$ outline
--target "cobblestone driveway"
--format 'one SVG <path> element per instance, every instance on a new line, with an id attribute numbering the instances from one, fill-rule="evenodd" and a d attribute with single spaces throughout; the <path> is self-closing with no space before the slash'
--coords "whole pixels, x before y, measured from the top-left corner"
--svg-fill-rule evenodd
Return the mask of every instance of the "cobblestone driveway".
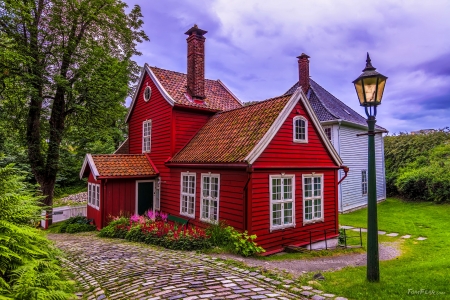
<path id="1" fill-rule="evenodd" d="M 228 266 L 208 256 L 189 252 L 173 251 L 164 249 L 160 250 L 149 246 L 125 242 L 121 240 L 101 239 L 94 235 L 48 234 L 49 238 L 55 241 L 57 247 L 64 251 L 67 255 L 63 262 L 64 266 L 76 275 L 76 279 L 83 288 L 82 297 L 86 299 L 190 299 L 302 299 L 302 298 L 276 286 L 284 284 L 287 288 L 290 281 L 280 282 L 265 277 L 256 272 L 252 273 L 246 270 L 232 269 Z"/>

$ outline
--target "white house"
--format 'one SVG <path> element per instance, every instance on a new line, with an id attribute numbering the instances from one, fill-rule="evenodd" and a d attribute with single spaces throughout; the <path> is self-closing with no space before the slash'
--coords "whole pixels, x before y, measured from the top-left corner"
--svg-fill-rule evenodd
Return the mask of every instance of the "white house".
<path id="1" fill-rule="evenodd" d="M 339 199 L 339 212 L 347 212 L 367 205 L 367 177 L 368 155 L 368 142 L 367 129 L 366 119 L 330 93 L 309 77 L 309 56 L 303 54 L 298 57 L 299 75 L 299 81 L 285 93 L 286 95 L 291 94 L 300 86 L 301 86 L 324 129 L 328 137 L 341 157 L 344 163 L 350 170 L 346 179 L 340 184 L 338 197 Z M 378 201 L 384 200 L 386 196 L 385 169 L 383 132 L 388 132 L 382 127 L 377 125 L 375 130 L 379 132 L 375 137 L 376 157 L 377 197 Z M 344 177 L 344 172 L 340 171 L 340 177 Z"/>

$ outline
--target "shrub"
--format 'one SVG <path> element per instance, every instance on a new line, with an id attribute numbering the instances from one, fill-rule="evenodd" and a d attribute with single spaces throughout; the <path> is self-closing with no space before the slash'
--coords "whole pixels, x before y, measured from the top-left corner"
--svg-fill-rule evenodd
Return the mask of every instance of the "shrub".
<path id="1" fill-rule="evenodd" d="M 88 224 L 69 224 L 68 226 L 67 224 L 66 231 L 68 233 L 72 233 L 87 232 L 94 231 L 98 228 L 94 225 Z"/>
<path id="2" fill-rule="evenodd" d="M 256 235 L 248 235 L 247 230 L 241 233 L 232 227 L 230 225 L 224 229 L 228 232 L 229 238 L 229 249 L 235 253 L 246 257 L 265 252 L 263 248 L 257 245 L 254 241 L 257 237 Z"/>
<path id="3" fill-rule="evenodd" d="M 211 224 L 206 230 L 206 232 L 210 238 L 210 241 L 213 246 L 222 247 L 227 246 L 229 242 L 230 238 L 230 234 L 228 230 L 227 231 L 228 224 L 224 221 L 220 221 L 219 223 L 215 224 Z"/>
<path id="4" fill-rule="evenodd" d="M 78 232 L 95 231 L 97 226 L 93 225 L 92 226 L 93 220 L 91 219 L 87 219 L 87 217 L 83 216 L 75 216 L 77 217 L 72 217 L 63 222 L 59 228 L 58 232 L 61 233 L 74 233 Z M 69 227 L 71 228 L 69 232 Z"/>
<path id="5" fill-rule="evenodd" d="M 125 217 L 122 216 L 114 219 L 106 226 L 100 230 L 99 236 L 101 237 L 118 238 L 124 238 L 128 231 L 129 219 Z"/>
<path id="6" fill-rule="evenodd" d="M 23 177 L 17 175 L 18 171 L 11 165 L 0 167 L 0 299 L 70 299 L 73 286 L 70 281 L 65 280 L 56 257 L 60 253 L 39 231 L 32 227 L 31 220 L 36 220 L 40 214 L 41 208 L 38 203 L 38 199 L 34 198 L 27 188 L 23 181 Z"/>

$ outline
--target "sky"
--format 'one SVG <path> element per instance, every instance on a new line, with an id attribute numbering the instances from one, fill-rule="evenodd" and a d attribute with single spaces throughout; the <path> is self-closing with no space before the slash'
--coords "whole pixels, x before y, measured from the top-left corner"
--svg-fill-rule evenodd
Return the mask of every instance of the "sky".
<path id="1" fill-rule="evenodd" d="M 297 57 L 303 52 L 310 56 L 310 77 L 364 117 L 364 109 L 360 107 L 352 81 L 360 75 L 365 66 L 366 52 L 370 53 L 373 66 L 382 74 L 388 77 L 382 103 L 378 108 L 377 123 L 389 130 L 390 134 L 426 129 L 438 129 L 450 126 L 450 0 L 421 1 L 409 0 L 362 1 L 344 0 L 340 1 L 328 0 L 154 0 L 124 0 L 130 8 L 137 4 L 142 10 L 144 23 L 143 28 L 151 40 L 138 45 L 142 55 L 134 58 L 142 67 L 144 63 L 165 69 L 186 73 L 187 51 L 185 32 L 195 24 L 202 29 L 208 31 L 206 35 L 205 66 L 206 78 L 219 79 L 243 102 L 268 99 L 285 93 L 298 79 Z"/>

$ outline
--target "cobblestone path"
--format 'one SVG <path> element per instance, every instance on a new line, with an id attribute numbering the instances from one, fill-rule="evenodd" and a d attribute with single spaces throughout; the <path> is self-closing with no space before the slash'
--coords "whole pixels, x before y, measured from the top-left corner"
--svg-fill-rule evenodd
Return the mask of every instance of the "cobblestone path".
<path id="1" fill-rule="evenodd" d="M 200 299 L 304 299 L 300 296 L 293 294 L 281 287 L 289 288 L 290 279 L 280 282 L 266 277 L 258 273 L 231 267 L 206 255 L 191 252 L 173 251 L 117 240 L 99 238 L 92 234 L 49 234 L 48 237 L 55 242 L 56 246 L 66 253 L 66 258 L 62 259 L 63 265 L 75 275 L 83 290 L 78 295 L 85 299 L 183 299 L 187 300 Z"/>

